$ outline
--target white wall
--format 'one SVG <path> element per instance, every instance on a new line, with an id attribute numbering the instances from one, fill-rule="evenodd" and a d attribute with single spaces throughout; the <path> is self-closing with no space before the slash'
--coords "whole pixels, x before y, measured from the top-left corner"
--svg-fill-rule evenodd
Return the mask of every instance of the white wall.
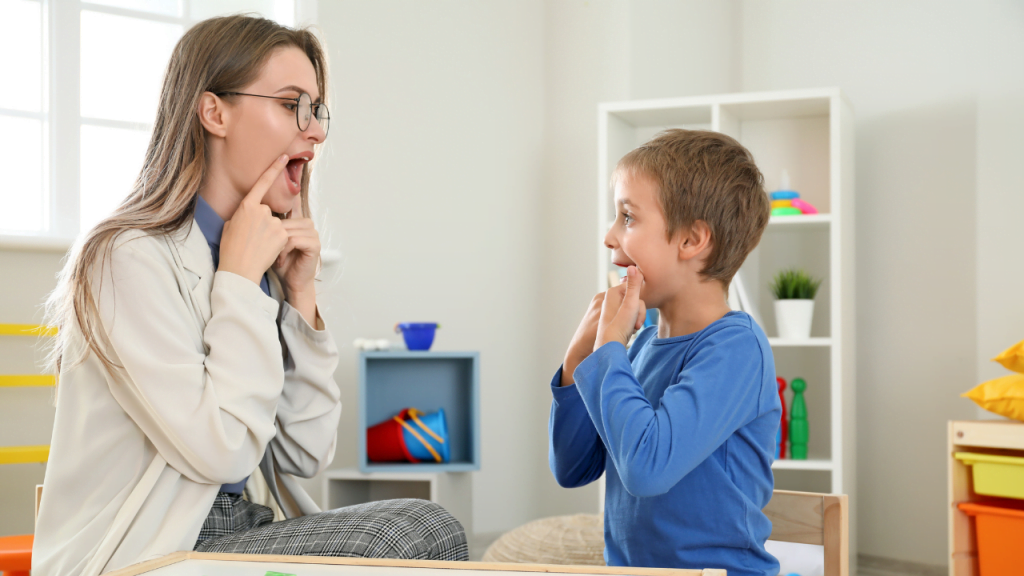
<path id="1" fill-rule="evenodd" d="M 440 321 L 435 349 L 481 351 L 483 469 L 474 475 L 474 528 L 478 533 L 505 530 L 543 514 L 535 494 L 539 476 L 546 472 L 546 382 L 553 367 L 538 364 L 538 338 L 544 326 L 539 308 L 545 280 L 539 274 L 542 249 L 541 167 L 544 144 L 543 108 L 544 38 L 542 3 L 513 0 L 498 2 L 322 1 L 318 16 L 330 50 L 333 96 L 328 155 L 319 166 L 322 188 L 320 202 L 333 245 L 344 253 L 343 270 L 336 285 L 326 287 L 326 315 L 343 355 L 337 375 L 347 409 L 343 412 L 336 467 L 355 465 L 356 411 L 356 353 L 350 343 L 357 337 L 388 337 L 397 321 Z"/>

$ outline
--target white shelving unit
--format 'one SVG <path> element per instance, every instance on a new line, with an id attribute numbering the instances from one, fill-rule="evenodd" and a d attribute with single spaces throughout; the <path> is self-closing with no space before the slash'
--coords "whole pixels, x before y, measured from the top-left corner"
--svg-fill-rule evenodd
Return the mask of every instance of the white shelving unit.
<path id="1" fill-rule="evenodd" d="M 615 213 L 609 179 L 620 157 L 666 128 L 708 129 L 731 135 L 749 149 L 764 176 L 767 191 L 778 189 L 783 169 L 788 171 L 793 188 L 820 211 L 818 215 L 772 217 L 758 248 L 749 256 L 740 273 L 749 296 L 757 307 L 774 353 L 778 375 L 789 381 L 796 377 L 805 378 L 810 432 L 808 460 L 798 461 L 785 459 L 774 462 L 776 488 L 846 494 L 855 502 L 855 431 L 854 198 L 854 128 L 852 107 L 837 88 L 764 93 L 746 93 L 667 99 L 606 103 L 599 105 L 598 242 L 598 289 L 606 290 L 612 263 L 602 240 Z M 816 299 L 811 339 L 798 341 L 777 338 L 772 297 L 767 285 L 777 271 L 795 265 L 824 280 Z M 856 531 L 851 507 L 851 541 Z M 851 542 L 851 558 L 855 558 L 855 542 Z"/>

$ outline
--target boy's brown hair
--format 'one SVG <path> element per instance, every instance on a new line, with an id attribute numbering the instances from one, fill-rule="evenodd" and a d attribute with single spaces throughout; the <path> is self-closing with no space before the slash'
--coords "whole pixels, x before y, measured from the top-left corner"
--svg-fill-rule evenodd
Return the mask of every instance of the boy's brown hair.
<path id="1" fill-rule="evenodd" d="M 689 229 L 697 220 L 704 221 L 710 229 L 712 244 L 711 251 L 700 274 L 727 287 L 749 253 L 757 246 L 770 218 L 770 202 L 764 189 L 764 180 L 749 151 L 734 139 L 721 133 L 697 130 L 669 129 L 660 133 L 647 143 L 631 151 L 620 160 L 613 176 L 613 186 L 616 179 L 624 175 L 649 177 L 658 185 L 660 204 L 667 223 L 667 235 L 670 240 L 677 231 Z"/>

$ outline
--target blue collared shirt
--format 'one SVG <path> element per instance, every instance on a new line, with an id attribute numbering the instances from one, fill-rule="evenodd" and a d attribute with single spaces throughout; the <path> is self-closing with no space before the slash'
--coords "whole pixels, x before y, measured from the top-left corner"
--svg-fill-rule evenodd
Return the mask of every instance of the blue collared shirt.
<path id="1" fill-rule="evenodd" d="M 225 222 L 202 197 L 198 196 L 194 217 L 210 248 L 215 270 L 219 267 L 219 252 L 221 239 Z M 221 491 L 236 494 L 242 494 L 248 477 L 239 482 L 222 485 Z M 268 277 L 265 273 L 261 279 L 260 286 L 264 293 L 270 297 Z"/>

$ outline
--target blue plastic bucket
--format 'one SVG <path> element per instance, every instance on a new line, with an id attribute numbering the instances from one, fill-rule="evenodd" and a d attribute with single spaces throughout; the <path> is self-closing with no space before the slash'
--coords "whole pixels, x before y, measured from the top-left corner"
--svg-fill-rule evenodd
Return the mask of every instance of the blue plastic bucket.
<path id="1" fill-rule="evenodd" d="M 411 350 L 424 351 L 429 350 L 432 345 L 435 335 L 436 329 L 440 327 L 438 323 L 400 323 L 396 325 L 396 332 L 401 332 L 407 348 Z"/>
<path id="2" fill-rule="evenodd" d="M 411 418 L 405 422 L 418 433 L 414 434 L 407 428 L 403 429 L 404 440 L 409 452 L 413 457 L 422 462 L 436 462 L 434 455 L 423 443 L 428 443 L 441 458 L 441 462 L 446 463 L 450 461 L 450 441 L 448 441 L 448 432 L 444 410 L 440 408 L 437 412 L 430 414 L 423 414 L 418 416 L 419 421 L 431 431 L 424 431 L 420 425 Z"/>

